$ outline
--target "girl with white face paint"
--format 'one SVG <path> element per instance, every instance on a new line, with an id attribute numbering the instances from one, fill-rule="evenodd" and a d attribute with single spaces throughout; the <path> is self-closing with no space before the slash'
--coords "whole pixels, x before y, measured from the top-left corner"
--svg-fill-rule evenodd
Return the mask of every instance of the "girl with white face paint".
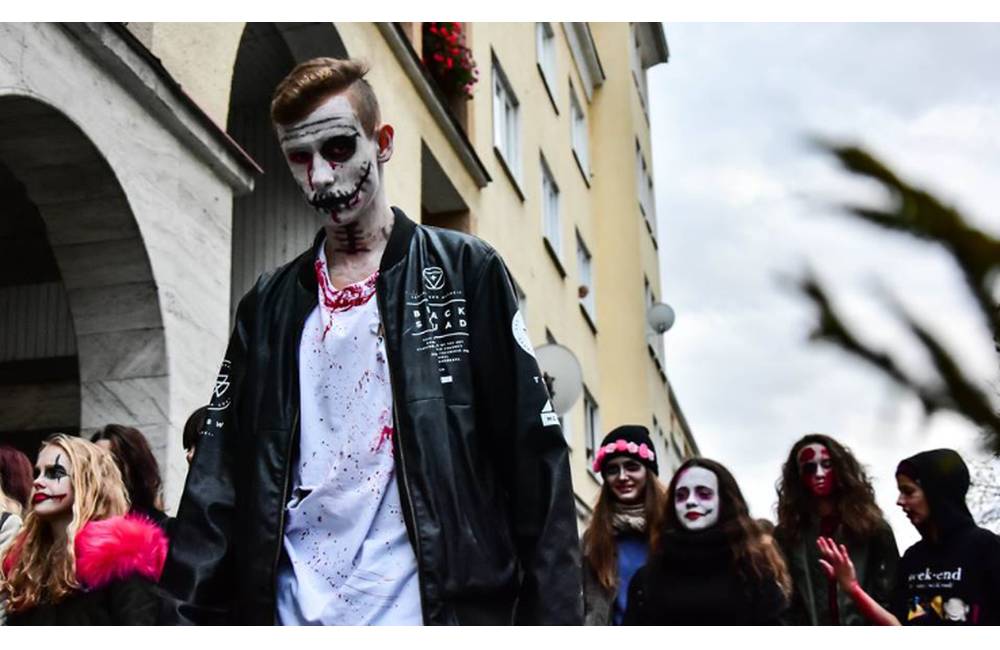
<path id="1" fill-rule="evenodd" d="M 603 484 L 591 521 L 583 537 L 583 568 L 585 625 L 621 624 L 627 605 L 628 587 L 633 574 L 646 561 L 649 548 L 656 546 L 662 526 L 662 518 L 666 507 L 665 490 L 657 478 L 658 462 L 647 428 L 636 425 L 627 425 L 616 428 L 607 435 L 595 452 L 594 471 L 602 476 Z"/>
<path id="2" fill-rule="evenodd" d="M 777 624 L 787 604 L 790 581 L 781 555 L 749 514 L 746 503 L 731 473 L 719 463 L 706 459 L 690 459 L 679 468 L 669 486 L 664 529 L 658 546 L 631 581 L 624 624 L 629 625 L 744 625 Z"/>
<path id="3" fill-rule="evenodd" d="M 59 434 L 46 439 L 36 461 L 31 507 L 17 536 L 0 558 L 0 579 L 6 599 L 7 625 L 155 624 L 160 602 L 154 587 L 165 559 L 167 542 L 163 532 L 147 518 L 127 516 L 129 502 L 120 472 L 110 454 L 96 445 L 79 438 Z"/>

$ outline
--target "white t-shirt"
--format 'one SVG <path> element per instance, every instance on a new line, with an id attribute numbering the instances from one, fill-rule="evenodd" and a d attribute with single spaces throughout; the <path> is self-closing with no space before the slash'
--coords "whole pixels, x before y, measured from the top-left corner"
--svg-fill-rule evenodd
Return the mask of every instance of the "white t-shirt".
<path id="1" fill-rule="evenodd" d="M 416 558 L 406 533 L 394 470 L 392 396 L 375 295 L 376 275 L 337 291 L 329 284 L 324 247 L 320 245 L 315 264 L 320 293 L 319 304 L 306 321 L 299 347 L 300 421 L 299 459 L 294 469 L 291 497 L 286 507 L 282 562 L 278 569 L 277 621 L 284 625 L 422 625 Z"/>

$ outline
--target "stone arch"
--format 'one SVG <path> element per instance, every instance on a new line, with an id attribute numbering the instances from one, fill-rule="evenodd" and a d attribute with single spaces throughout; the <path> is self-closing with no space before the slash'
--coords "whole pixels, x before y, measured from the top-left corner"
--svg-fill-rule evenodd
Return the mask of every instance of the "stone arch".
<path id="1" fill-rule="evenodd" d="M 289 174 L 271 127 L 269 108 L 274 88 L 296 63 L 320 56 L 346 58 L 348 53 L 333 23 L 248 23 L 243 32 L 235 62 L 231 88 L 227 131 L 264 170 L 251 194 L 233 199 L 232 273 L 230 313 L 232 319 L 240 299 L 261 273 L 272 269 L 292 259 L 308 245 L 325 220 L 306 205 L 298 188 Z"/>
<path id="2" fill-rule="evenodd" d="M 162 450 L 167 437 L 169 393 L 165 335 L 159 298 L 147 251 L 134 215 L 117 176 L 90 138 L 64 113 L 39 99 L 23 94 L 0 94 L 0 163 L 16 181 L 8 184 L 7 193 L 23 187 L 23 195 L 44 226 L 44 239 L 59 275 L 45 280 L 57 283 L 55 304 L 61 299 L 70 319 L 71 345 L 42 350 L 42 360 L 52 350 L 61 357 L 71 348 L 78 360 L 79 406 L 77 425 L 83 434 L 112 421 L 137 427 L 147 435 L 154 450 Z M 43 332 L 57 326 L 45 316 L 45 310 L 37 310 L 23 326 Z M 64 327 L 52 337 L 66 336 Z M 8 219 L 27 218 L 22 215 L 7 215 Z M 30 285 L 31 278 L 24 278 L 19 284 Z"/>

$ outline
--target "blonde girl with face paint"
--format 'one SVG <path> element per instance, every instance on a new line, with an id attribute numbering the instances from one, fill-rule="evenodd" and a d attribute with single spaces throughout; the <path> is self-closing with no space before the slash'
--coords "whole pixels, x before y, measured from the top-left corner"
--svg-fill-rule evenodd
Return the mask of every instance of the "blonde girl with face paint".
<path id="1" fill-rule="evenodd" d="M 91 442 L 59 433 L 44 441 L 36 463 L 30 507 L 21 530 L 0 561 L 0 592 L 5 596 L 9 624 L 154 624 L 157 602 L 153 588 L 166 555 L 166 540 L 159 528 L 146 519 L 124 516 L 130 507 L 120 472 L 110 454 Z"/>
<path id="2" fill-rule="evenodd" d="M 777 624 L 786 606 L 791 584 L 783 559 L 757 522 L 751 518 L 744 498 L 734 478 L 723 465 L 708 459 L 690 459 L 679 468 L 670 483 L 660 544 L 645 566 L 637 572 L 631 583 L 624 623 L 628 625 L 746 625 Z"/>
<path id="3" fill-rule="evenodd" d="M 636 425 L 625 425 L 610 432 L 597 450 L 593 469 L 603 477 L 603 484 L 590 522 L 583 536 L 584 617 L 586 625 L 621 624 L 627 604 L 629 580 L 646 558 L 650 549 L 658 546 L 666 500 L 665 488 L 658 478 L 658 465 L 647 428 Z"/>

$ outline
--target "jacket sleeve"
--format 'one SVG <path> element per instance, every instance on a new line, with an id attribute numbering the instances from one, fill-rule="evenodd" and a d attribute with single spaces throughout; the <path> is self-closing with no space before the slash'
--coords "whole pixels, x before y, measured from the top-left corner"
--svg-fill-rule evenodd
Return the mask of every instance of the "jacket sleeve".
<path id="1" fill-rule="evenodd" d="M 495 469 L 507 492 L 512 537 L 517 551 L 522 577 L 518 594 L 515 624 L 582 625 L 583 607 L 579 543 L 567 447 L 556 414 L 552 410 L 506 267 L 496 253 L 490 250 L 471 297 L 470 324 L 478 422 L 492 442 Z"/>
<path id="2" fill-rule="evenodd" d="M 889 610 L 891 603 L 892 593 L 895 582 L 897 567 L 899 560 L 899 554 L 894 535 L 891 528 L 886 523 L 881 530 L 872 538 L 866 579 L 863 587 L 866 593 L 883 607 Z"/>
<path id="3" fill-rule="evenodd" d="M 235 465 L 236 443 L 241 434 L 238 418 L 239 397 L 246 369 L 248 339 L 248 318 L 253 306 L 253 290 L 240 302 L 235 326 L 210 399 L 205 428 L 199 434 L 194 458 L 190 467 L 176 518 L 171 526 L 171 543 L 160 584 L 166 594 L 161 612 L 161 622 L 167 624 L 223 624 L 228 622 L 235 584 L 232 568 L 232 529 L 236 500 Z"/>

